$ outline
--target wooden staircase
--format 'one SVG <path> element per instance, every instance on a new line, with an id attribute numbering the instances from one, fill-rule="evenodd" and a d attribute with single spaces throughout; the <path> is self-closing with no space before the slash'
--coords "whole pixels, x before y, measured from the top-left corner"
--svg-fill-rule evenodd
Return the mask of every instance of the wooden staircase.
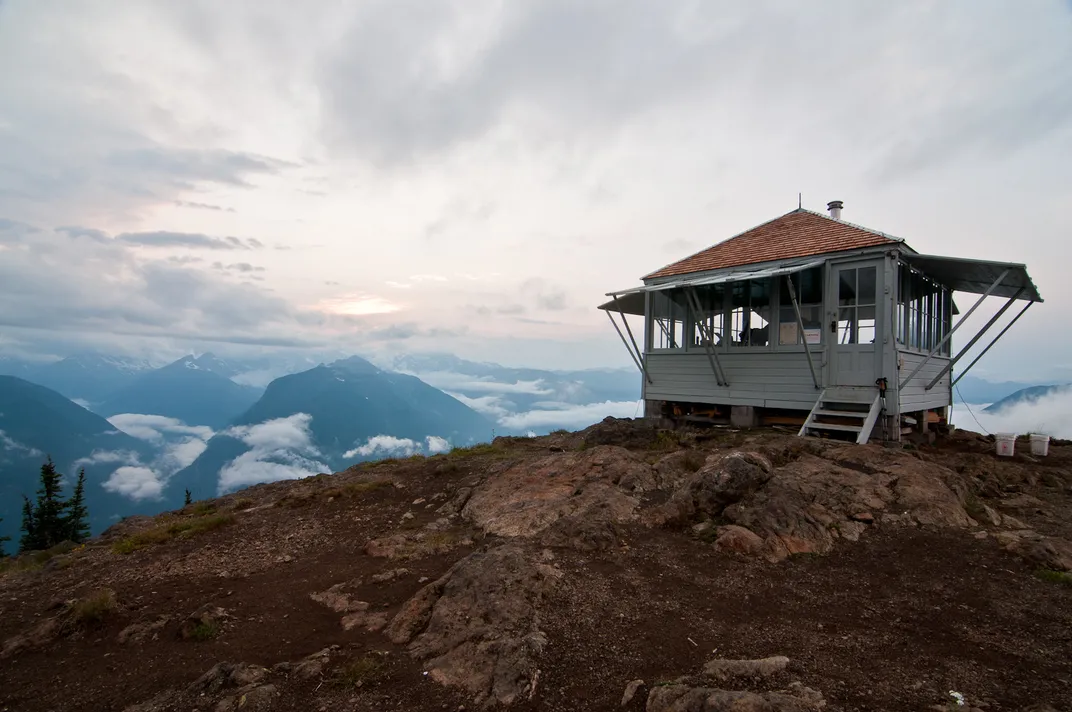
<path id="1" fill-rule="evenodd" d="M 879 391 L 874 387 L 841 387 L 828 387 L 822 391 L 816 403 L 798 434 L 800 436 L 817 435 L 823 432 L 842 432 L 855 434 L 857 444 L 867 444 L 881 411 Z"/>

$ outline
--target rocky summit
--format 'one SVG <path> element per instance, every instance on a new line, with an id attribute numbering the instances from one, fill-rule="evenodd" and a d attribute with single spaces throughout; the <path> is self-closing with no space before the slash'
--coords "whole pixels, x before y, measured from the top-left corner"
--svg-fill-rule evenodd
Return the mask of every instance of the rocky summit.
<path id="1" fill-rule="evenodd" d="M 649 421 L 609 419 L 582 432 L 508 439 L 444 454 L 363 464 L 342 473 L 258 486 L 152 518 L 126 518 L 81 548 L 63 547 L 3 561 L 0 577 L 0 711 L 97 710 L 128 712 L 263 710 L 646 710 L 650 712 L 865 710 L 1062 710 L 1072 696 L 1072 446 L 1054 441 L 1047 457 L 997 458 L 991 439 L 962 431 L 906 448 L 798 438 L 781 430 L 662 430 Z"/>

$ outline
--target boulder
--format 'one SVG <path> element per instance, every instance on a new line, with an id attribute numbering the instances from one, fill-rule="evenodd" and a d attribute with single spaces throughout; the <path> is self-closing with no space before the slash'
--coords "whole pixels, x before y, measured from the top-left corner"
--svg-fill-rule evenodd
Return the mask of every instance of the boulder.
<path id="1" fill-rule="evenodd" d="M 764 540 L 753 532 L 743 527 L 735 525 L 727 525 L 719 528 L 719 533 L 715 543 L 715 548 L 720 551 L 749 555 L 758 555 L 764 550 Z"/>
<path id="2" fill-rule="evenodd" d="M 121 645 L 130 642 L 135 643 L 139 643 L 149 639 L 157 639 L 159 632 L 170 622 L 171 617 L 167 615 L 161 615 L 151 621 L 144 621 L 132 624 L 123 629 L 118 635 L 117 640 Z"/>
<path id="3" fill-rule="evenodd" d="M 624 522 L 634 518 L 639 502 L 630 492 L 656 488 L 652 467 L 621 447 L 601 446 L 578 453 L 557 453 L 535 460 L 523 462 L 488 480 L 472 494 L 462 511 L 462 516 L 476 524 L 486 533 L 511 537 L 532 537 L 564 517 L 581 517 L 605 521 Z"/>
<path id="4" fill-rule="evenodd" d="M 639 678 L 628 683 L 625 688 L 620 707 L 626 707 L 631 703 L 640 689 L 644 685 L 644 681 Z"/>
<path id="5" fill-rule="evenodd" d="M 761 679 L 770 677 L 785 670 L 789 663 L 789 659 L 784 656 L 775 656 L 766 658 L 750 660 L 716 659 L 712 660 L 705 665 L 703 673 L 714 680 L 722 683 L 737 679 Z"/>
<path id="6" fill-rule="evenodd" d="M 459 562 L 439 580 L 428 585 L 406 604 L 389 626 L 388 634 L 393 642 L 407 645 L 411 654 L 423 661 L 430 678 L 444 685 L 460 688 L 476 698 L 478 704 L 509 704 L 529 697 L 534 691 L 539 672 L 537 664 L 548 641 L 546 636 L 538 627 L 538 610 L 543 598 L 554 588 L 562 573 L 514 545 L 505 545 L 487 551 L 475 552 Z"/>

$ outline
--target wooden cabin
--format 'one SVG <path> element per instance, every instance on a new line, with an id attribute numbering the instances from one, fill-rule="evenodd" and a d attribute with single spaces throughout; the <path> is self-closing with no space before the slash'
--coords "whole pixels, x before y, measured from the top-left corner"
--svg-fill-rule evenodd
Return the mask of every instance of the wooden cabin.
<path id="1" fill-rule="evenodd" d="M 612 299 L 598 308 L 606 311 L 641 372 L 645 416 L 732 422 L 743 427 L 764 422 L 799 423 L 801 435 L 825 433 L 866 442 L 872 437 L 898 441 L 910 426 L 922 429 L 947 419 L 954 385 L 1033 303 L 1043 301 L 1022 264 L 919 254 L 903 240 L 841 220 L 842 202 L 832 201 L 827 215 L 799 208 L 643 276 L 643 285 L 606 294 Z M 1004 304 L 959 353 L 953 352 L 953 334 L 987 297 L 1004 298 Z M 959 362 L 1018 300 L 1023 307 L 968 366 L 953 374 Z M 958 321 L 954 292 L 981 295 Z M 626 315 L 643 316 L 642 343 L 638 343 Z"/>

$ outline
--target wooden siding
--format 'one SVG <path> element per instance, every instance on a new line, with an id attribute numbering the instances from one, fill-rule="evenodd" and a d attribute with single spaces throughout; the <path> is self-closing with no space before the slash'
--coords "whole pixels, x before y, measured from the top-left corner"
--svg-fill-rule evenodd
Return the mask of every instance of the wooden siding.
<path id="1" fill-rule="evenodd" d="M 723 370 L 730 385 L 726 387 L 719 387 L 706 355 L 703 351 L 679 353 L 651 353 L 646 356 L 646 367 L 653 382 L 645 385 L 644 398 L 651 400 L 660 400 L 801 409 L 811 410 L 818 396 L 804 352 L 748 352 L 719 354 Z M 821 348 L 812 352 L 821 379 L 823 356 Z"/>
<path id="2" fill-rule="evenodd" d="M 906 413 L 948 406 L 950 401 L 950 374 L 946 373 L 938 383 L 930 390 L 925 390 L 926 385 L 947 365 L 950 359 L 946 357 L 934 356 L 912 380 L 899 389 L 898 398 L 901 413 Z M 918 365 L 926 358 L 925 354 L 909 351 L 899 350 L 898 355 L 903 361 L 898 378 L 903 379 L 913 372 Z"/>

